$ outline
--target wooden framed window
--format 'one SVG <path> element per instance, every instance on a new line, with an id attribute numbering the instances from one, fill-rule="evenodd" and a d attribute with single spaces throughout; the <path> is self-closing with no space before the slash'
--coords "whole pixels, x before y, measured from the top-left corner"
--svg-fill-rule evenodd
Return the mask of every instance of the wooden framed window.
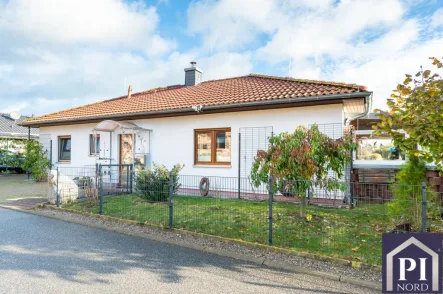
<path id="1" fill-rule="evenodd" d="M 231 128 L 218 128 L 216 129 L 200 129 L 194 130 L 194 136 L 195 140 L 194 147 L 195 157 L 194 164 L 213 165 L 231 165 Z"/>
<path id="2" fill-rule="evenodd" d="M 71 136 L 59 136 L 58 139 L 58 155 L 59 162 L 70 162 L 71 158 Z"/>
<path id="3" fill-rule="evenodd" d="M 98 133 L 95 138 L 93 134 L 90 134 L 89 139 L 89 154 L 92 155 L 98 155 L 100 152 L 100 136 Z"/>

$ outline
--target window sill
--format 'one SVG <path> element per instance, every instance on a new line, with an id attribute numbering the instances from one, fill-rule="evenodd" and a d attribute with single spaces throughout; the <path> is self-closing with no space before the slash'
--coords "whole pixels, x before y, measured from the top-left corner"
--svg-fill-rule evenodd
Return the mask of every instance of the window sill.
<path id="1" fill-rule="evenodd" d="M 208 165 L 198 164 L 194 164 L 193 167 L 196 168 L 232 168 L 232 166 L 230 165 Z"/>
<path id="2" fill-rule="evenodd" d="M 56 162 L 56 164 L 71 164 L 71 162 L 69 161 L 58 161 L 60 162 Z"/>

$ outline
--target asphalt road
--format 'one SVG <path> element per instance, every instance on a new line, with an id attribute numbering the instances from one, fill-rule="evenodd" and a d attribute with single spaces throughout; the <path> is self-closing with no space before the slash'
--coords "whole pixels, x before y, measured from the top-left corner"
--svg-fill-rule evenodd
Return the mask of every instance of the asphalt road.
<path id="1" fill-rule="evenodd" d="M 366 289 L 305 275 L 271 269 L 250 263 L 134 237 L 19 212 L 0 209 L 0 293 L 163 293 L 350 293 L 378 293 Z"/>

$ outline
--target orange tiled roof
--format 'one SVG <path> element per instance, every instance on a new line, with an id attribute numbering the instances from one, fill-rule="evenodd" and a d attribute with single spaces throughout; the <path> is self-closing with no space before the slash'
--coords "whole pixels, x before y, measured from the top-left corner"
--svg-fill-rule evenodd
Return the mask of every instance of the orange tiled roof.
<path id="1" fill-rule="evenodd" d="M 31 124 L 66 121 L 70 120 L 117 116 L 124 114 L 134 114 L 190 108 L 196 105 L 211 106 L 291 98 L 317 96 L 336 94 L 345 94 L 362 91 L 367 91 L 366 87 L 353 84 L 298 79 L 254 74 L 246 76 L 203 82 L 195 86 L 185 87 L 180 85 L 154 89 L 132 94 L 131 97 L 124 96 L 41 116 L 28 119 L 23 124 Z"/>

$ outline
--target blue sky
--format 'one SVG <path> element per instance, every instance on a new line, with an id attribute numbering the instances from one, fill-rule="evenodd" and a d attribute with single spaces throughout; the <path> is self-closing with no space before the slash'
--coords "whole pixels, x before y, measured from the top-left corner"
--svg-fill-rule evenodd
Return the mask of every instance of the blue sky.
<path id="1" fill-rule="evenodd" d="M 428 56 L 443 57 L 443 0 L 437 0 L 244 0 L 197 0 L 193 1 L 165 0 L 146 1 L 102 0 L 91 1 L 87 0 L 18 0 L 10 1 L 0 0 L 0 112 L 19 111 L 24 114 L 39 115 L 118 96 L 125 94 L 131 84 L 135 92 L 161 86 L 184 83 L 184 69 L 194 59 L 203 71 L 204 80 L 244 75 L 250 72 L 308 79 L 330 80 L 367 85 L 374 93 L 374 106 L 382 109 L 391 91 L 407 72 L 415 73 L 421 66 L 430 67 Z"/>

